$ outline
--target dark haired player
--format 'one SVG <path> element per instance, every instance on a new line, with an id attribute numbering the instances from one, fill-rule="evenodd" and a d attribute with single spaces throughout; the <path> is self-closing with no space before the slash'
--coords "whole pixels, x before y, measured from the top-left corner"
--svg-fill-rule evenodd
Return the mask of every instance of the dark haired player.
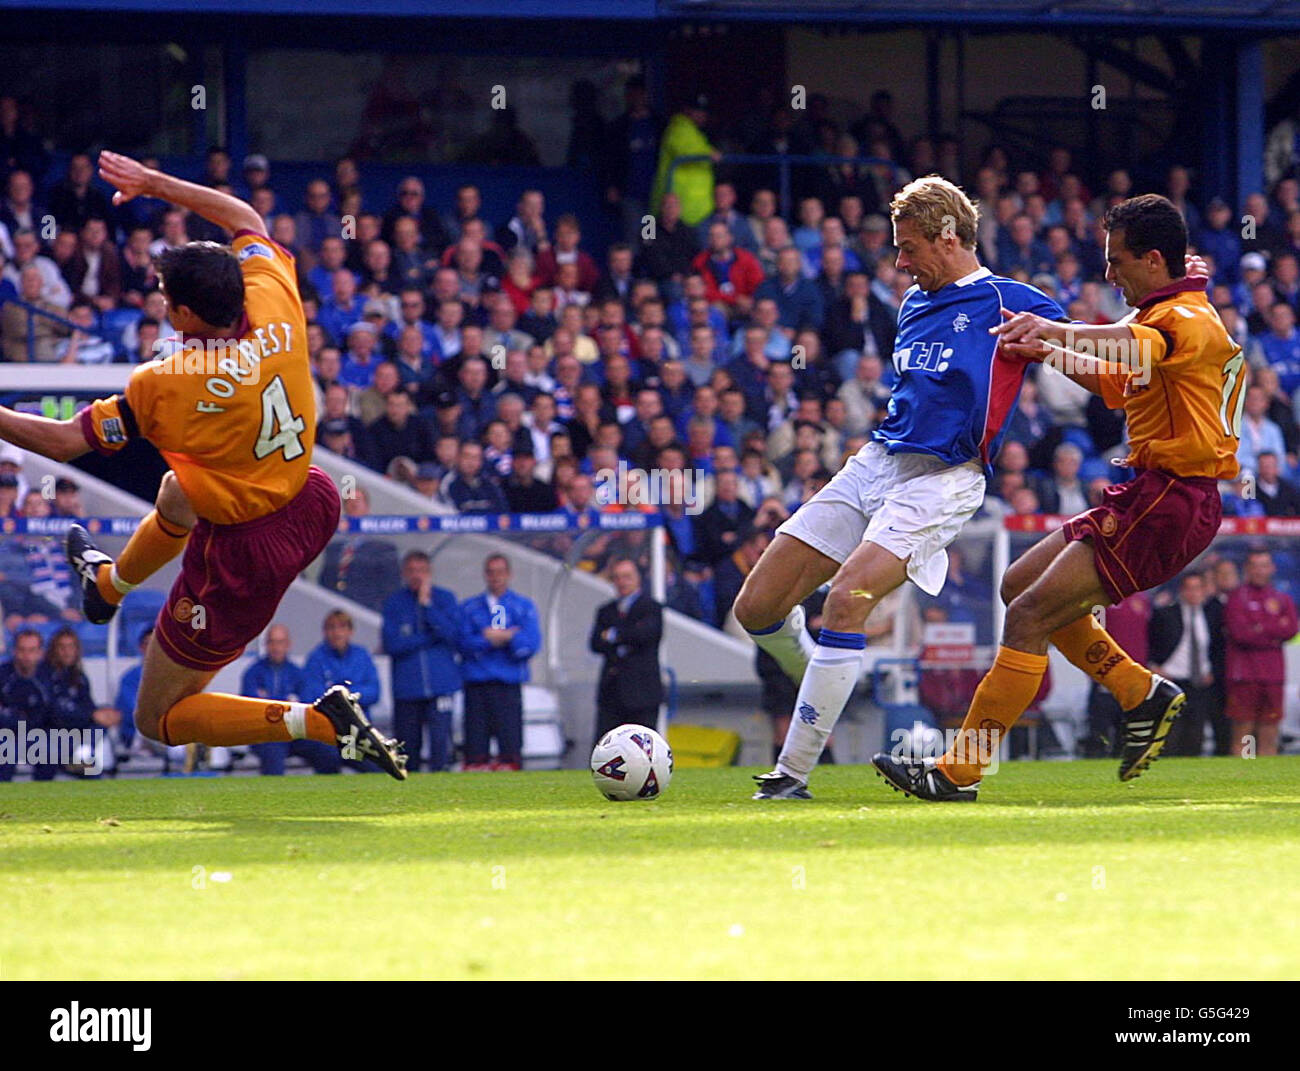
<path id="1" fill-rule="evenodd" d="M 1103 504 L 1073 518 L 1018 559 L 1005 574 L 1000 595 L 1008 605 L 1000 653 L 976 692 L 959 736 L 965 747 L 953 747 L 939 759 L 910 760 L 880 753 L 872 761 L 894 788 L 927 800 L 974 800 L 984 765 L 1039 689 L 1047 661 L 1047 644 L 1051 642 L 1089 677 L 1110 690 L 1126 713 L 1119 779 L 1133 780 L 1157 757 L 1186 697 L 1173 683 L 1136 664 L 1092 616 L 1091 607 L 1115 603 L 1174 578 L 1211 543 L 1222 519 L 1217 480 L 1234 478 L 1245 384 L 1243 356 L 1205 295 L 1205 278 L 1185 274 L 1186 227 L 1177 209 L 1164 197 L 1146 194 L 1117 204 L 1106 214 L 1108 280 L 1119 287 L 1135 311 L 1117 324 L 1094 326 L 1057 323 L 1029 313 L 1012 314 L 996 330 L 1004 352 L 1037 361 L 1054 351 L 1053 362 L 1070 378 L 1126 414 L 1130 455 L 1123 462 L 1138 471 L 1134 480 L 1107 489 Z M 1083 342 L 1097 356 L 1078 355 Z"/>
<path id="2" fill-rule="evenodd" d="M 290 583 L 323 549 L 337 528 L 340 498 L 329 476 L 309 463 L 315 422 L 304 313 L 296 285 L 293 257 L 269 238 L 259 213 L 234 197 L 166 175 L 119 154 L 101 153 L 100 175 L 117 188 L 114 204 L 148 195 L 188 209 L 234 235 L 230 247 L 197 241 L 165 252 L 158 267 L 171 321 L 185 341 L 181 357 L 139 365 L 122 394 L 95 402 L 67 422 L 0 409 L 0 438 L 62 462 L 94 450 L 110 455 L 136 437 L 153 442 L 170 465 L 154 505 L 115 563 L 93 545 L 84 527 L 72 526 L 67 541 L 69 560 L 81 580 L 86 618 L 99 625 L 110 621 L 123 597 L 185 549 L 182 569 L 159 616 L 144 662 L 135 719 L 140 732 L 167 745 L 198 743 L 219 747 L 308 738 L 338 746 L 346 759 L 370 759 L 399 780 L 407 776 L 399 746 L 376 732 L 347 686 L 335 685 L 314 703 L 279 703 L 203 691 L 217 671 L 239 657 L 270 621 Z"/>

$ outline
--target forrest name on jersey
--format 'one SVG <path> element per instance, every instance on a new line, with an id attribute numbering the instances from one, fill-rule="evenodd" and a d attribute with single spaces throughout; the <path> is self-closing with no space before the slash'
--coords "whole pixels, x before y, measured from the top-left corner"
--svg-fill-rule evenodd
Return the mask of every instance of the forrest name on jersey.
<path id="1" fill-rule="evenodd" d="M 179 335 L 174 339 L 175 347 L 172 353 L 149 364 L 154 374 L 205 375 L 209 378 L 204 388 L 218 398 L 230 398 L 237 386 L 253 386 L 259 382 L 262 361 L 293 348 L 294 325 L 285 319 L 251 329 L 251 337 L 236 338 L 203 338 Z M 206 400 L 197 400 L 196 407 L 199 412 L 222 412 L 224 407 Z"/>

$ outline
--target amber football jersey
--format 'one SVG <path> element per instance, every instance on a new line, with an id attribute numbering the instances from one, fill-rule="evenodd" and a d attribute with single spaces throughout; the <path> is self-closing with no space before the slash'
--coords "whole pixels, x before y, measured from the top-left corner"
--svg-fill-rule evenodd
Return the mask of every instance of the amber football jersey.
<path id="1" fill-rule="evenodd" d="M 1138 358 L 1123 367 L 1112 365 L 1099 377 L 1103 400 L 1112 408 L 1124 408 L 1127 420 L 1130 465 L 1186 477 L 1234 478 L 1238 471 L 1237 455 L 1247 374 L 1242 349 L 1231 338 L 1200 284 L 1184 279 L 1149 296 L 1125 321 L 1139 344 Z"/>
<path id="2" fill-rule="evenodd" d="M 233 339 L 184 337 L 183 347 L 164 359 L 147 362 L 134 369 L 124 393 L 94 403 L 80 414 L 87 443 L 102 453 L 111 453 L 136 436 L 151 441 L 170 465 L 198 516 L 217 524 L 238 523 L 262 517 L 285 506 L 302 488 L 308 475 L 316 423 L 304 313 L 298 292 L 293 256 L 266 236 L 242 230 L 232 243 L 245 283 L 244 317 Z"/>

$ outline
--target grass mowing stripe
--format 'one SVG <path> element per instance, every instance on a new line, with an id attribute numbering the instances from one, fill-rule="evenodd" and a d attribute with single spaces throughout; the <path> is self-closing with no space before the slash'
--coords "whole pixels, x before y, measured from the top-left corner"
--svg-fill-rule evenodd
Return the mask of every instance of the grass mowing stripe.
<path id="1" fill-rule="evenodd" d="M 814 777 L 815 801 L 750 802 L 749 770 L 678 770 L 667 796 L 652 803 L 608 803 L 583 772 L 417 776 L 404 786 L 376 776 L 168 780 L 0 785 L 0 891 L 13 923 L 0 930 L 0 977 L 6 978 L 874 978 L 1231 978 L 1300 977 L 1300 760 L 1168 760 L 1130 785 L 1118 783 L 1113 762 L 1005 763 L 973 806 L 928 805 L 890 793 L 867 767 L 822 767 Z"/>

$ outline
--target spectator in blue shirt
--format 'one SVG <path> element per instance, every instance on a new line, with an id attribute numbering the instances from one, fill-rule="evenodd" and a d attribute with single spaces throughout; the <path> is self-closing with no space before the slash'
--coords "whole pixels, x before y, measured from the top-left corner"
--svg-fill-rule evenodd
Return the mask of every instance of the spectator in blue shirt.
<path id="1" fill-rule="evenodd" d="M 405 745 L 408 771 L 419 771 L 427 727 L 430 747 L 426 768 L 434 772 L 446 769 L 450 757 L 451 717 L 455 692 L 461 688 L 461 673 L 457 658 L 457 646 L 460 641 L 460 611 L 453 592 L 433 585 L 432 561 L 425 551 L 411 550 L 402 561 L 403 586 L 384 603 L 382 633 L 384 650 L 391 658 L 391 683 L 394 706 L 394 734 Z"/>
<path id="2" fill-rule="evenodd" d="M 763 351 L 768 361 L 789 361 L 792 355 L 792 339 L 795 333 L 779 324 L 779 311 L 776 301 L 769 296 L 756 300 L 751 318 L 744 328 L 735 332 L 731 346 L 732 358 L 740 356 L 749 344 L 748 333 L 756 329 L 762 331 L 764 340 Z"/>
<path id="3" fill-rule="evenodd" d="M 400 342 L 403 331 L 410 326 L 419 329 L 421 340 L 420 356 L 428 363 L 431 371 L 433 356 L 439 352 L 437 336 L 433 325 L 425 320 L 426 304 L 422 291 L 415 287 L 407 287 L 400 292 L 399 298 L 400 320 L 388 323 L 383 332 L 395 345 Z"/>
<path id="4" fill-rule="evenodd" d="M 347 349 L 342 362 L 338 381 L 349 387 L 363 390 L 371 385 L 375 368 L 383 359 L 380 349 L 377 327 L 365 321 L 359 321 L 350 325 L 347 332 Z"/>
<path id="5" fill-rule="evenodd" d="M 282 702 L 310 702 L 313 697 L 308 696 L 304 684 L 304 672 L 289 657 L 292 644 L 289 629 L 281 624 L 271 624 L 266 633 L 265 654 L 251 663 L 242 676 L 240 695 Z M 316 773 L 334 774 L 341 771 L 341 759 L 337 748 L 309 739 L 299 739 L 287 742 L 272 742 L 253 745 L 251 750 L 258 756 L 262 775 L 283 775 L 289 755 L 303 758 Z"/>
<path id="6" fill-rule="evenodd" d="M 479 438 L 496 415 L 497 397 L 489 390 L 489 374 L 487 361 L 478 356 L 462 360 L 456 376 L 455 402 L 459 410 L 456 427 L 458 437 L 463 440 Z"/>
<path id="7" fill-rule="evenodd" d="M 1280 427 L 1268 417 L 1269 396 L 1262 386 L 1253 385 L 1247 388 L 1243 409 L 1240 440 L 1237 456 L 1242 473 L 1255 473 L 1258 468 L 1258 455 L 1262 453 L 1272 453 L 1281 459 L 1286 457 L 1285 441 Z M 1283 475 L 1288 475 L 1284 468 Z"/>
<path id="8" fill-rule="evenodd" d="M 1294 395 L 1300 387 L 1300 333 L 1296 328 L 1296 313 L 1292 306 L 1281 300 L 1269 310 L 1268 317 L 1271 330 L 1259 339 L 1268 364 L 1277 372 L 1281 390 L 1288 395 Z"/>
<path id="9" fill-rule="evenodd" d="M 508 512 L 508 506 L 501 488 L 484 472 L 483 447 L 475 441 L 461 442 L 456 464 L 456 470 L 444 483 L 443 494 L 447 501 L 462 513 L 482 513 L 487 514 Z"/>
<path id="10" fill-rule="evenodd" d="M 727 226 L 732 235 L 735 246 L 753 253 L 757 252 L 757 242 L 746 216 L 736 208 L 737 196 L 734 186 L 729 182 L 715 183 L 714 192 L 714 211 L 696 226 L 699 245 L 708 245 L 709 230 L 713 223 L 720 222 Z"/>
<path id="11" fill-rule="evenodd" d="M 1040 272 L 1051 272 L 1053 261 L 1045 244 L 1036 237 L 1032 218 L 1021 213 L 1012 219 L 1006 230 L 999 234 L 997 246 L 998 256 L 998 272 L 1009 277 L 1014 271 L 1019 270 L 1031 276 Z"/>
<path id="12" fill-rule="evenodd" d="M 302 670 L 302 694 L 318 697 L 335 684 L 346 684 L 350 691 L 359 695 L 362 708 L 367 712 L 380 699 L 380 685 L 376 667 L 368 652 L 360 646 L 352 643 L 354 624 L 349 614 L 340 608 L 327 614 L 323 624 L 324 641 L 309 653 Z M 363 768 L 370 772 L 377 771 L 378 767 L 366 762 Z"/>
<path id="13" fill-rule="evenodd" d="M 124 672 L 120 678 L 114 705 L 120 716 L 118 727 L 118 738 L 124 749 L 129 749 L 133 744 L 136 733 L 134 718 L 134 712 L 137 704 L 144 657 L 154 630 L 153 626 L 149 625 L 142 630 L 138 639 L 138 650 L 140 661 Z"/>
<path id="14" fill-rule="evenodd" d="M 542 645 L 537 611 L 531 600 L 510 590 L 511 565 L 505 555 L 493 554 L 484 563 L 486 591 L 461 605 L 461 648 L 465 698 L 465 770 L 501 769 L 516 770 L 521 769 L 523 736 L 522 684 L 529 680 L 529 661 Z M 490 741 L 496 738 L 497 760 L 491 763 Z"/>
<path id="15" fill-rule="evenodd" d="M 317 321 L 336 345 L 343 346 L 346 342 L 349 327 L 363 319 L 366 297 L 357 292 L 357 278 L 348 268 L 339 268 L 331 277 L 331 290 L 320 297 L 317 317 Z"/>
<path id="16" fill-rule="evenodd" d="M 788 246 L 778 252 L 776 275 L 764 281 L 755 292 L 755 302 L 770 299 L 776 301 L 779 325 L 793 332 L 809 327 L 821 330 L 825 316 L 825 304 L 821 290 L 816 283 L 803 275 L 801 253 L 793 246 Z"/>
<path id="17" fill-rule="evenodd" d="M 1195 240 L 1198 251 L 1212 256 L 1216 267 L 1214 283 L 1231 285 L 1237 282 L 1239 275 L 1239 264 L 1242 255 L 1240 238 L 1232 224 L 1232 209 L 1222 198 L 1214 197 L 1207 206 L 1206 223 L 1196 235 Z"/>
<path id="18" fill-rule="evenodd" d="M 306 278 L 321 299 L 332 294 L 334 289 L 333 278 L 336 272 L 346 269 L 346 247 L 341 237 L 328 237 L 322 243 L 317 264 L 306 273 Z"/>
<path id="19" fill-rule="evenodd" d="M 315 179 L 308 183 L 304 199 L 304 209 L 295 216 L 296 230 L 300 244 L 306 249 L 316 254 L 326 237 L 341 237 L 341 225 L 339 216 L 331 210 L 331 191 L 328 183 L 322 179 Z"/>

